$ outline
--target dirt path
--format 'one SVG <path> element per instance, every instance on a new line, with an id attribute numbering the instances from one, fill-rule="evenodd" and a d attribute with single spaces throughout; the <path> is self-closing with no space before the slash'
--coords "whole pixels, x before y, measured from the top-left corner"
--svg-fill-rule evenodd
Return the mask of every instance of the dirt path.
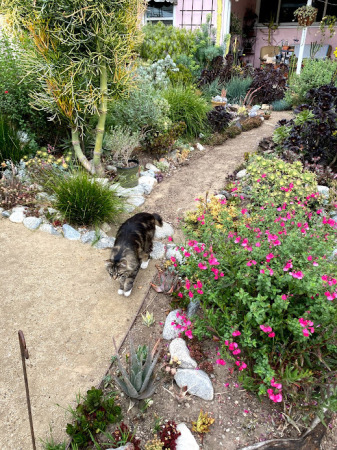
<path id="1" fill-rule="evenodd" d="M 264 122 L 259 128 L 243 133 L 234 139 L 227 140 L 223 145 L 212 148 L 208 147 L 203 151 L 195 150 L 190 161 L 186 165 L 181 167 L 169 177 L 165 178 L 163 182 L 159 184 L 144 205 L 146 211 L 160 213 L 165 221 L 170 221 L 176 228 L 178 225 L 178 218 L 183 216 L 184 212 L 194 207 L 195 200 L 200 194 L 204 196 L 206 191 L 212 193 L 223 188 L 226 177 L 243 161 L 243 157 L 245 153 L 255 151 L 260 140 L 265 137 L 271 136 L 276 123 L 283 118 L 290 118 L 290 112 L 273 112 L 271 116 L 270 120 Z"/>
<path id="2" fill-rule="evenodd" d="M 144 296 L 155 270 L 153 260 L 148 268 L 137 277 L 135 288 L 130 298 L 121 297 L 116 294 L 117 286 L 109 278 L 104 268 L 104 261 L 109 255 L 109 250 L 98 250 L 85 245 L 48 235 L 42 232 L 31 232 L 22 225 L 14 224 L 5 219 L 0 219 L 0 277 L 1 281 L 0 332 L 0 415 L 0 448 L 6 450 L 24 450 L 31 448 L 29 426 L 17 333 L 21 329 L 25 335 L 30 358 L 27 362 L 35 430 L 38 448 L 43 448 L 38 439 L 46 439 L 51 425 L 56 443 L 66 437 L 64 430 L 69 416 L 64 409 L 75 400 L 75 395 L 97 385 L 103 377 L 113 355 L 112 336 L 118 341 L 122 339 Z M 223 145 L 200 152 L 196 150 L 187 166 L 181 167 L 157 186 L 145 204 L 143 210 L 159 213 L 178 229 L 178 219 L 187 210 L 194 207 L 194 198 L 208 190 L 212 192 L 222 188 L 226 176 L 241 163 L 245 152 L 255 150 L 258 143 L 264 136 L 270 136 L 277 121 L 284 117 L 289 117 L 289 113 L 273 113 L 271 119 L 259 128 L 243 134 L 233 140 L 229 140 Z"/>

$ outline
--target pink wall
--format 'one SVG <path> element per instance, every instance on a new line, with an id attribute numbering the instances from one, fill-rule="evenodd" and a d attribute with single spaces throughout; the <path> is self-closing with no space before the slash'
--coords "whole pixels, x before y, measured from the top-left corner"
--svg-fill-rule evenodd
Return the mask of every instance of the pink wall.
<path id="1" fill-rule="evenodd" d="M 287 40 L 290 45 L 295 43 L 300 44 L 301 37 L 302 33 L 302 28 L 295 26 L 292 27 L 281 27 L 276 30 L 273 34 L 273 45 L 281 45 L 283 39 L 283 41 Z M 254 66 L 259 68 L 260 62 L 259 60 L 261 47 L 268 45 L 268 29 L 263 27 L 264 28 L 257 28 L 257 38 L 255 47 Z M 306 44 L 309 44 L 316 41 L 320 43 L 321 37 L 318 26 L 312 26 L 308 28 L 306 40 Z M 324 44 L 330 44 L 332 47 L 332 53 L 337 46 L 337 33 L 330 39 L 328 34 L 324 40 Z M 298 42 L 294 42 L 294 39 L 298 39 Z M 334 59 L 333 53 L 330 58 Z"/>
<path id="2" fill-rule="evenodd" d="M 205 1 L 201 0 L 178 0 L 178 4 L 175 6 L 174 17 L 174 25 L 177 27 L 181 27 L 183 23 L 183 28 L 191 29 L 191 21 L 194 25 L 193 30 L 200 26 L 201 23 L 206 23 L 206 19 L 207 15 L 211 13 L 210 9 L 213 9 L 212 16 L 212 23 L 215 28 L 217 24 L 217 19 L 216 15 L 217 11 L 217 0 L 209 0 Z M 192 10 L 193 8 L 193 13 L 187 10 Z"/>

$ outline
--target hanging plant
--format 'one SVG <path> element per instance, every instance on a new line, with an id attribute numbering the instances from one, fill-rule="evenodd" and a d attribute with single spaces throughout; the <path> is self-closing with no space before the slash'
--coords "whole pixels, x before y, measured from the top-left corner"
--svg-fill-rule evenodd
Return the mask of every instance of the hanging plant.
<path id="1" fill-rule="evenodd" d="M 325 34 L 328 28 L 329 33 L 329 37 L 332 38 L 336 32 L 335 25 L 336 27 L 337 17 L 333 15 L 328 15 L 324 17 L 323 17 L 320 23 L 320 31 L 323 37 Z"/>
<path id="2" fill-rule="evenodd" d="M 300 7 L 294 11 L 294 16 L 297 18 L 299 26 L 310 26 L 315 20 L 317 15 L 318 9 L 311 6 L 306 5 L 301 7 Z"/>

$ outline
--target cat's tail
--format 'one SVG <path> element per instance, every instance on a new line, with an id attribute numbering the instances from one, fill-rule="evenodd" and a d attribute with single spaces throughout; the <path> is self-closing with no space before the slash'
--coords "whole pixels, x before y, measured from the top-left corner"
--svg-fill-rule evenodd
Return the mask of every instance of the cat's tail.
<path id="1" fill-rule="evenodd" d="M 155 218 L 156 224 L 157 225 L 160 227 L 162 227 L 163 223 L 163 221 L 160 215 L 159 215 L 155 213 L 153 213 L 153 217 Z"/>

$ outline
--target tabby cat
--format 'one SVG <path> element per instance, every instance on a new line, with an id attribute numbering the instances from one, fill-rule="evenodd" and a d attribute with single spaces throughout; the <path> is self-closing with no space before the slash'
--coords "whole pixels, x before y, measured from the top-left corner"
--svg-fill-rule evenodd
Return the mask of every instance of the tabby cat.
<path id="1" fill-rule="evenodd" d="M 155 231 L 155 225 L 162 226 L 163 222 L 161 217 L 157 214 L 152 214 L 144 212 L 135 215 L 124 222 L 119 229 L 117 233 L 115 243 L 110 258 L 106 263 L 106 267 L 109 274 L 113 279 L 119 279 L 120 288 L 119 286 L 118 294 L 128 297 L 131 293 L 134 281 L 140 268 L 144 269 L 148 267 L 149 260 L 149 256 L 152 250 Z"/>

